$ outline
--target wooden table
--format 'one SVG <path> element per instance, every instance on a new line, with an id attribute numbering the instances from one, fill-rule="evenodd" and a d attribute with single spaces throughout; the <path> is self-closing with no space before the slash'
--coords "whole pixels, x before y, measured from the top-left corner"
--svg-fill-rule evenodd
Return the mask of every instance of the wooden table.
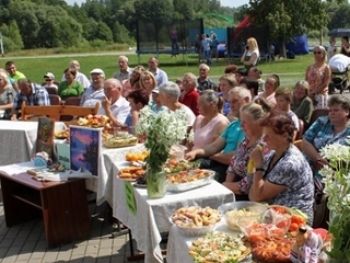
<path id="1" fill-rule="evenodd" d="M 30 175 L 26 173 L 10 175 L 4 173 L 0 173 L 1 187 L 2 191 L 6 225 L 9 227 L 30 220 L 42 217 L 45 229 L 46 241 L 48 248 L 53 248 L 72 241 L 87 238 L 90 234 L 90 218 L 86 196 L 85 179 L 76 179 L 65 182 L 39 182 Z"/>

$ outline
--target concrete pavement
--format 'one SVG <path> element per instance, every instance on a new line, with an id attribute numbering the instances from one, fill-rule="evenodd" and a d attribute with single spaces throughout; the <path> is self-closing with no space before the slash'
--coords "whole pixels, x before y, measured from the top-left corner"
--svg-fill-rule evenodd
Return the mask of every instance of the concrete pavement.
<path id="1" fill-rule="evenodd" d="M 35 220 L 22 224 L 7 228 L 5 222 L 1 196 L 0 197 L 0 263 L 50 263 L 57 262 L 61 263 L 65 262 L 78 263 L 122 263 L 127 262 L 126 257 L 130 255 L 128 239 L 128 235 L 122 235 L 118 237 L 113 237 L 112 233 L 116 230 L 109 221 L 108 212 L 108 206 L 104 204 L 98 207 L 92 203 L 89 206 L 91 217 L 91 235 L 89 239 L 79 241 L 53 249 L 46 249 L 44 226 L 42 220 Z M 140 263 L 144 261 L 135 261 Z"/>

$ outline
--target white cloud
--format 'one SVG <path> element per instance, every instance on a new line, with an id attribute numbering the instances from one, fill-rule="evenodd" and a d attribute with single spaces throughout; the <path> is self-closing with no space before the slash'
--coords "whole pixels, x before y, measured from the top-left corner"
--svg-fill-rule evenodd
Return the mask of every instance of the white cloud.
<path id="1" fill-rule="evenodd" d="M 249 3 L 249 0 L 220 0 L 222 6 L 234 7 L 238 7 Z"/>

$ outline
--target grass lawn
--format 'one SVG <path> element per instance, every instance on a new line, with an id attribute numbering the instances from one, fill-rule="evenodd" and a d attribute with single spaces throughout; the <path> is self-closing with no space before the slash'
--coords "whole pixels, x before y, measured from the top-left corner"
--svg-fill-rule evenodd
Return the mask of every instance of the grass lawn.
<path id="1" fill-rule="evenodd" d="M 43 75 L 48 71 L 53 72 L 59 81 L 64 71 L 73 57 L 44 58 L 46 57 L 29 57 L 27 58 L 17 58 L 13 59 L 19 71 L 23 72 L 29 79 L 39 83 L 43 82 Z M 259 66 L 263 72 L 263 78 L 269 74 L 276 73 L 280 75 L 282 86 L 291 87 L 299 80 L 303 78 L 307 66 L 312 63 L 314 57 L 311 54 L 303 56 L 296 56 L 294 60 L 287 59 L 271 62 L 261 61 Z M 169 57 L 171 55 L 160 55 L 159 59 L 161 68 L 166 71 L 171 81 L 187 72 L 198 74 L 198 58 L 194 55 L 189 55 L 187 59 L 181 55 L 177 59 Z M 113 54 L 109 55 L 105 55 L 83 56 L 75 58 L 81 63 L 81 71 L 88 76 L 90 70 L 94 68 L 102 68 L 105 72 L 107 77 L 111 77 L 117 69 L 117 59 L 118 55 Z M 215 61 L 211 67 L 211 75 L 212 79 L 216 80 L 222 75 L 228 60 L 220 59 L 219 63 Z M 128 55 L 130 67 L 132 67 L 139 64 L 137 54 Z M 151 55 L 140 55 L 140 63 L 146 67 L 148 59 Z M 3 67 L 8 58 L 0 58 L 0 65 Z M 239 64 L 237 58 L 233 63 Z"/>

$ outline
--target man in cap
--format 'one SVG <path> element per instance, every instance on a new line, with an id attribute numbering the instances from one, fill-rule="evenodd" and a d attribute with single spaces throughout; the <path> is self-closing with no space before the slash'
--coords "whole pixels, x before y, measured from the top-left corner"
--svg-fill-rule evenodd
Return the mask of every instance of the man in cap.
<path id="1" fill-rule="evenodd" d="M 56 83 L 55 82 L 55 77 L 53 73 L 49 72 L 47 72 L 44 76 L 45 81 L 42 85 L 43 87 L 47 89 L 48 88 L 52 88 L 56 89 L 57 92 L 58 88 L 58 87 Z"/>
<path id="2" fill-rule="evenodd" d="M 103 70 L 99 68 L 94 68 L 90 73 L 92 82 L 89 88 L 86 89 L 83 94 L 80 103 L 81 106 L 89 107 L 93 107 L 98 102 L 101 104 L 105 97 L 104 90 L 103 90 L 105 79 L 105 74 Z"/>

